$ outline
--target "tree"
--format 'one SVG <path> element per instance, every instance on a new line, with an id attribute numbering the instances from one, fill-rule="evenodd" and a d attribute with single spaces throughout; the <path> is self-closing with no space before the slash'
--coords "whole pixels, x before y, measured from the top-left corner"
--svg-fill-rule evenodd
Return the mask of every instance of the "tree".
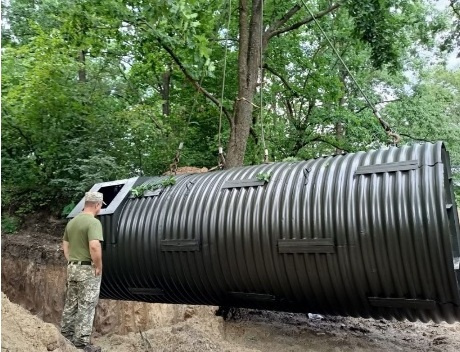
<path id="1" fill-rule="evenodd" d="M 440 66 L 424 71 L 417 82 L 411 87 L 402 87 L 398 94 L 399 100 L 385 108 L 388 116 L 392 116 L 391 122 L 402 137 L 402 143 L 433 142 L 441 140 L 445 142 L 450 153 L 454 180 L 457 186 L 457 201 L 460 201 L 460 98 L 460 71 L 449 71 Z"/>
<path id="2" fill-rule="evenodd" d="M 215 167 L 217 147 L 227 140 L 227 167 L 248 163 L 260 163 L 265 142 L 271 151 L 271 160 L 281 160 L 288 157 L 309 158 L 336 152 L 361 150 L 387 143 L 385 134 L 311 15 L 304 7 L 294 2 L 248 0 L 220 2 L 199 0 L 166 2 L 106 0 L 95 1 L 11 0 L 3 10 L 9 25 L 2 33 L 5 43 L 2 60 L 4 65 L 2 108 L 2 125 L 3 191 L 13 195 L 22 192 L 38 196 L 33 204 L 53 204 L 52 200 L 66 201 L 75 200 L 94 182 L 137 175 L 162 173 L 168 168 L 179 142 L 185 142 L 181 162 L 198 166 Z M 427 9 L 422 1 L 346 1 L 334 3 L 322 0 L 307 3 L 372 103 L 405 98 L 411 100 L 397 89 L 408 82 L 401 73 L 401 65 L 409 66 L 413 60 L 408 56 L 418 47 L 430 44 L 430 29 L 435 32 L 441 28 L 434 15 L 425 23 Z M 390 121 L 399 128 L 399 115 Z"/>
<path id="3" fill-rule="evenodd" d="M 460 46 L 460 0 L 449 0 L 449 7 L 448 11 L 452 14 L 450 23 L 449 30 L 445 31 L 442 39 L 443 39 L 441 49 L 448 52 L 452 52 L 456 50 L 459 50 Z M 456 56 L 460 59 L 460 51 L 458 51 Z"/>
<path id="4" fill-rule="evenodd" d="M 248 138 L 252 127 L 255 98 L 257 90 L 261 83 L 261 57 L 267 54 L 267 49 L 274 38 L 287 35 L 291 32 L 300 30 L 309 24 L 313 25 L 314 19 L 324 20 L 340 12 L 345 12 L 353 22 L 355 36 L 371 50 L 371 59 L 376 69 L 388 65 L 395 70 L 401 67 L 401 60 L 412 36 L 425 30 L 420 24 L 426 13 L 423 1 L 402 1 L 396 0 L 376 1 L 349 1 L 334 3 L 326 1 L 318 1 L 311 7 L 315 9 L 314 17 L 310 15 L 298 4 L 294 2 L 273 3 L 260 0 L 240 0 L 238 8 L 238 23 L 235 40 L 238 44 L 238 78 L 236 95 L 233 99 L 233 107 L 221 106 L 219 99 L 201 84 L 188 61 L 184 61 L 181 56 L 184 40 L 190 49 L 197 48 L 209 64 L 209 52 L 199 39 L 205 36 L 210 37 L 213 31 L 231 30 L 235 28 L 224 29 L 213 21 L 211 25 L 201 26 L 211 17 L 210 13 L 220 12 L 213 6 L 205 9 L 202 3 L 194 2 L 188 5 L 181 2 L 170 7 L 166 5 L 161 8 L 161 16 L 156 10 L 155 15 L 140 3 L 136 3 L 136 10 L 131 15 L 136 18 L 131 21 L 137 34 L 156 39 L 172 58 L 189 81 L 211 101 L 223 110 L 228 120 L 230 131 L 227 147 L 227 168 L 243 164 Z M 162 22 L 161 17 L 180 13 L 184 16 L 179 18 L 178 25 L 168 23 L 165 29 L 155 25 Z M 418 24 L 416 30 L 408 30 L 414 22 Z M 179 31 L 185 27 L 192 30 Z"/>

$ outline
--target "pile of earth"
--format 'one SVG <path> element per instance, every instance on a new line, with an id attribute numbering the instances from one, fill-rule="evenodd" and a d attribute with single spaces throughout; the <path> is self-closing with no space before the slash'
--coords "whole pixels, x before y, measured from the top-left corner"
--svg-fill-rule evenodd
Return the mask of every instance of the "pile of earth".
<path id="1" fill-rule="evenodd" d="M 11 302 L 2 291 L 1 298 L 1 323 L 2 327 L 1 342 L 1 351 L 17 352 L 27 351 L 30 352 L 63 351 L 70 352 L 78 350 L 66 340 L 59 332 L 56 326 L 50 323 L 46 323 L 23 308 Z"/>

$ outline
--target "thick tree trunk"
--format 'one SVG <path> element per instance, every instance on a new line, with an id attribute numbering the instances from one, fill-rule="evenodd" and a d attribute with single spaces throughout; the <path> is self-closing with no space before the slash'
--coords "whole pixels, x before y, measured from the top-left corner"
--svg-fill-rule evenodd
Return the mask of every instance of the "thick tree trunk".
<path id="1" fill-rule="evenodd" d="M 252 120 L 251 119 L 253 108 L 251 103 L 253 94 L 247 93 L 245 97 L 243 95 L 244 101 L 241 97 L 236 103 L 232 128 L 231 128 L 229 141 L 227 147 L 227 156 L 225 168 L 229 168 L 237 166 L 243 165 L 246 148 Z"/>
<path id="2" fill-rule="evenodd" d="M 247 0 L 240 0 L 239 7 L 240 12 L 239 23 L 239 32 L 240 36 L 239 47 L 239 56 L 238 60 L 239 68 L 238 91 L 238 97 L 236 101 L 229 141 L 227 147 L 226 169 L 227 168 L 243 165 L 246 148 L 252 120 L 252 114 L 254 109 L 253 100 L 256 91 L 259 73 L 261 54 L 262 39 L 261 35 L 262 13 L 262 0 L 253 0 L 250 12 Z"/>

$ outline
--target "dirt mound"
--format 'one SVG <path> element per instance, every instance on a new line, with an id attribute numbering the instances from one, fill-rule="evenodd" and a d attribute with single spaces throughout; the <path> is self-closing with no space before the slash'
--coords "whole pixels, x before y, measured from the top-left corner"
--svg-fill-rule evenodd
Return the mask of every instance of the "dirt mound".
<path id="1" fill-rule="evenodd" d="M 59 332 L 57 328 L 52 324 L 44 322 L 23 308 L 15 304 L 10 302 L 6 295 L 2 291 L 1 304 L 1 309 L 2 313 L 1 318 L 2 331 L 1 338 L 2 351 L 17 352 L 37 352 L 56 351 L 69 352 L 78 351 L 75 347 L 70 344 Z"/>
<path id="2" fill-rule="evenodd" d="M 165 172 L 163 175 L 167 175 L 169 176 L 174 175 L 178 175 L 192 173 L 204 173 L 210 171 L 205 167 L 201 168 L 195 167 L 186 166 L 182 167 L 178 167 L 176 171 L 176 173 L 174 173 L 170 171 Z"/>
<path id="3" fill-rule="evenodd" d="M 221 317 L 214 316 L 215 307 L 195 307 L 188 306 L 186 320 L 177 323 L 171 326 L 160 326 L 149 330 L 145 332 L 130 333 L 122 336 L 118 335 L 104 336 L 96 338 L 94 343 L 102 347 L 103 351 L 124 352 L 144 351 L 147 352 L 185 352 L 194 351 L 199 352 L 214 351 L 243 352 L 255 352 L 261 350 L 247 347 L 226 338 L 225 333 L 225 323 Z"/>

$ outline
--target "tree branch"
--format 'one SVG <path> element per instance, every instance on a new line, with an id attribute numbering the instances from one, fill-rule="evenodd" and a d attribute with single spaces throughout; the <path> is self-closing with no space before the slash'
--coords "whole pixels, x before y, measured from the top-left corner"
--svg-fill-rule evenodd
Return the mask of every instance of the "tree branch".
<path id="1" fill-rule="evenodd" d="M 350 151 L 349 149 L 345 149 L 343 145 L 340 145 L 340 143 L 336 143 L 335 141 L 331 141 L 324 138 L 322 138 L 324 137 L 319 135 L 306 142 L 304 146 L 312 142 L 321 142 L 329 145 L 337 149 L 339 149 L 347 153 L 351 152 Z"/>
<path id="2" fill-rule="evenodd" d="M 319 142 L 324 143 L 335 148 L 336 150 L 339 149 L 345 152 L 350 152 L 350 150 L 342 145 L 338 141 L 330 140 L 325 136 L 319 135 L 314 136 L 314 137 L 307 140 L 303 139 L 302 140 L 298 140 L 294 149 L 295 154 L 297 155 L 300 150 L 311 143 L 315 142 Z"/>
<path id="3" fill-rule="evenodd" d="M 457 1 L 455 0 L 451 0 L 449 5 L 454 13 L 455 15 L 456 13 L 457 17 L 459 17 L 460 20 L 460 8 L 456 8 L 455 6 Z"/>
<path id="4" fill-rule="evenodd" d="M 258 145 L 259 141 L 257 134 L 253 127 L 251 125 L 250 130 L 250 134 L 253 138 L 255 145 Z"/>
<path id="5" fill-rule="evenodd" d="M 374 103 L 375 106 L 381 104 L 385 103 L 389 103 L 399 101 L 401 100 L 401 98 L 397 98 L 395 99 L 385 100 Z M 361 112 L 367 108 L 372 109 L 370 106 L 366 105 L 362 107 L 361 108 L 354 112 L 354 114 L 357 114 Z"/>
<path id="6" fill-rule="evenodd" d="M 321 50 L 327 46 L 327 44 L 325 44 L 321 45 L 321 42 L 318 46 L 318 47 L 313 54 L 310 59 L 311 60 L 309 61 L 314 63 L 317 55 L 321 52 Z M 309 79 L 311 76 L 312 71 L 311 68 L 308 72 L 303 85 L 302 90 L 305 90 Z"/>
<path id="7" fill-rule="evenodd" d="M 174 61 L 190 83 L 194 86 L 197 91 L 202 92 L 204 96 L 214 103 L 225 115 L 231 124 L 231 116 L 228 110 L 223 106 L 219 100 L 215 98 L 212 94 L 202 87 L 198 81 L 191 76 L 191 75 L 180 60 L 178 56 L 174 53 L 172 49 L 165 44 L 159 37 L 155 37 L 163 49 L 168 52 L 168 53 Z M 146 20 L 143 21 L 150 29 L 155 30 Z"/>
<path id="8" fill-rule="evenodd" d="M 297 130 L 297 127 L 294 118 L 294 113 L 291 102 L 289 100 L 286 96 L 284 100 L 288 113 L 288 118 L 294 126 Z"/>
<path id="9" fill-rule="evenodd" d="M 289 84 L 284 77 L 283 77 L 267 64 L 265 63 L 263 66 L 264 69 L 266 69 L 281 80 L 285 87 L 292 92 L 294 96 L 298 96 L 298 94 Z"/>
<path id="10" fill-rule="evenodd" d="M 266 33 L 270 38 L 270 34 L 281 27 L 283 25 L 290 19 L 291 19 L 294 14 L 298 12 L 301 8 L 301 6 L 297 4 L 294 6 L 285 14 L 279 19 L 271 25 L 269 27 L 266 32 Z"/>
<path id="11" fill-rule="evenodd" d="M 229 121 L 231 121 L 231 117 L 227 109 L 223 106 L 219 100 L 215 98 L 215 97 L 199 84 L 199 82 L 192 77 L 175 53 L 159 38 L 156 38 L 160 44 L 168 53 L 179 67 L 179 68 L 192 85 L 194 86 L 196 90 L 202 92 L 206 98 L 207 98 L 223 111 Z"/>
<path id="12" fill-rule="evenodd" d="M 36 163 L 39 167 L 42 163 L 42 159 L 40 155 L 36 150 L 34 146 L 32 139 L 28 136 L 26 134 L 19 126 L 17 126 L 7 119 L 5 116 L 6 115 L 8 116 L 5 109 L 2 106 L 2 122 L 6 123 L 10 127 L 18 132 L 20 136 L 24 139 L 28 148 L 28 153 L 33 153 L 36 159 Z"/>
<path id="13" fill-rule="evenodd" d="M 282 28 L 277 29 L 272 31 L 272 32 L 267 33 L 267 40 L 275 36 L 297 29 L 302 26 L 311 22 L 314 21 L 314 18 L 319 19 L 320 18 L 332 12 L 341 6 L 340 2 L 332 5 L 328 8 L 324 10 L 319 12 L 312 17 L 311 16 L 304 19 L 289 26 Z"/>
<path id="14" fill-rule="evenodd" d="M 401 136 L 403 136 L 411 139 L 417 141 L 429 142 L 433 142 L 433 140 L 427 139 L 426 138 L 414 137 L 408 134 L 401 133 L 397 133 Z"/>

